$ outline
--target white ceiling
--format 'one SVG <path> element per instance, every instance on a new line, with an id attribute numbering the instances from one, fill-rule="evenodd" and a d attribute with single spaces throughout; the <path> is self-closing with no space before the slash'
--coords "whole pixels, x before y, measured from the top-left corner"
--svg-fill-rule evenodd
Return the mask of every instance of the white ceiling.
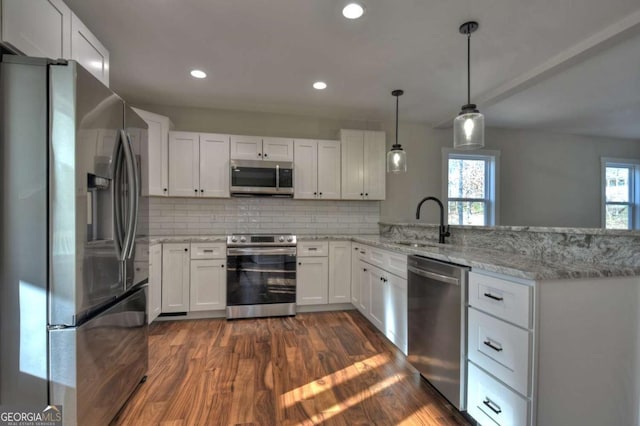
<path id="1" fill-rule="evenodd" d="M 449 122 L 466 100 L 466 39 L 458 33 L 458 25 L 471 18 L 480 22 L 480 30 L 472 36 L 472 97 L 487 116 L 487 124 L 513 127 L 524 126 L 640 139 L 640 127 L 618 128 L 631 117 L 640 122 L 639 58 L 640 8 L 639 0 L 466 0 L 364 0 L 367 12 L 361 20 L 349 21 L 340 16 L 344 0 L 64 0 L 110 50 L 112 87 L 129 102 L 276 112 L 370 120 L 392 117 L 395 105 L 390 91 L 398 88 L 406 90 L 400 101 L 401 120 L 440 124 Z M 188 73 L 191 68 L 204 69 L 210 76 L 204 80 L 194 80 Z M 317 80 L 327 81 L 329 88 L 316 92 L 310 85 Z"/>

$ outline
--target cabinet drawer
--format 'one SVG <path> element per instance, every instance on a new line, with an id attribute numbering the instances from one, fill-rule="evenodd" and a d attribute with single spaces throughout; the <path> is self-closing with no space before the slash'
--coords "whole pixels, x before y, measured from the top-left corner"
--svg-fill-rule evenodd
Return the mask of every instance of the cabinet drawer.
<path id="1" fill-rule="evenodd" d="M 470 272 L 469 275 L 469 305 L 503 319 L 525 328 L 531 328 L 532 323 L 531 312 L 532 287 L 522 284 L 486 275 Z"/>
<path id="2" fill-rule="evenodd" d="M 371 247 L 368 247 L 369 254 L 368 255 L 368 262 L 380 268 L 385 269 L 387 265 L 386 252 L 383 250 Z"/>
<path id="3" fill-rule="evenodd" d="M 311 256 L 320 257 L 324 257 L 328 256 L 328 241 L 316 241 L 312 242 L 298 242 L 297 247 L 297 257 L 307 257 Z"/>
<path id="4" fill-rule="evenodd" d="M 386 264 L 385 268 L 388 272 L 392 273 L 402 278 L 407 279 L 407 255 L 399 254 L 391 252 L 386 252 Z"/>
<path id="5" fill-rule="evenodd" d="M 529 404 L 528 400 L 514 392 L 483 371 L 472 363 L 468 363 L 467 409 L 468 414 L 483 426 L 508 425 L 529 425 Z"/>
<path id="6" fill-rule="evenodd" d="M 529 396 L 530 333 L 513 325 L 492 317 L 470 307 L 468 311 L 468 358 L 522 394 Z"/>
<path id="7" fill-rule="evenodd" d="M 226 258 L 226 243 L 191 243 L 191 259 L 222 259 Z"/>
<path id="8" fill-rule="evenodd" d="M 359 248 L 358 259 L 367 262 L 370 262 L 371 247 L 366 245 L 360 245 Z"/>

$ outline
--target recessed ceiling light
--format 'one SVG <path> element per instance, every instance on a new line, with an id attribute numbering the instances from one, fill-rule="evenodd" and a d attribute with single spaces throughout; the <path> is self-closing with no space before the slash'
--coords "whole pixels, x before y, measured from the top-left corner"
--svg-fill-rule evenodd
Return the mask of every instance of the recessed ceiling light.
<path id="1" fill-rule="evenodd" d="M 326 83 L 321 81 L 316 81 L 318 82 L 313 83 L 313 88 L 317 90 L 323 90 L 327 88 L 327 84 Z"/>
<path id="2" fill-rule="evenodd" d="M 364 13 L 364 7 L 361 5 L 357 3 L 350 3 L 344 7 L 342 12 L 344 17 L 348 19 L 357 19 L 361 17 Z"/>
<path id="3" fill-rule="evenodd" d="M 195 69 L 190 71 L 191 76 L 195 78 L 201 79 L 206 78 L 207 74 L 204 71 Z"/>

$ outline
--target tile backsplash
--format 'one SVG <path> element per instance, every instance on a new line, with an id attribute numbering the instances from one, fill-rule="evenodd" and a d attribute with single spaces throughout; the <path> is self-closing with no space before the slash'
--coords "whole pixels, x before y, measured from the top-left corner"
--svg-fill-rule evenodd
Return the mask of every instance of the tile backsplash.
<path id="1" fill-rule="evenodd" d="M 150 197 L 149 202 L 149 234 L 153 236 L 186 235 L 204 235 L 238 233 L 294 233 L 299 235 L 322 234 L 377 234 L 380 215 L 380 201 L 351 201 L 299 200 L 276 198 L 240 198 L 218 199 L 178 198 Z"/>

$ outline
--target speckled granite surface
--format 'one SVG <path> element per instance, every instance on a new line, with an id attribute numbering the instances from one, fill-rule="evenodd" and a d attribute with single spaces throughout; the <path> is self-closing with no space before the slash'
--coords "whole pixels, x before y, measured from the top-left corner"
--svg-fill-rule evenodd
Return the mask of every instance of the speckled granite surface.
<path id="1" fill-rule="evenodd" d="M 393 238 L 376 235 L 300 235 L 298 241 L 330 240 L 350 240 L 406 254 L 416 254 L 440 260 L 468 266 L 474 268 L 529 280 L 549 280 L 631 276 L 640 276 L 640 263 L 628 264 L 620 262 L 591 261 L 572 259 L 568 255 L 561 258 L 550 258 L 541 256 L 533 250 L 522 253 L 512 251 L 515 244 L 500 240 L 503 236 L 494 234 L 492 248 L 457 244 L 440 245 L 431 238 L 424 238 L 424 233 L 436 233 L 434 225 L 422 225 L 413 228 L 422 228 L 420 236 L 410 229 L 399 229 L 402 225 L 394 224 Z M 150 238 L 150 244 L 166 243 L 205 242 L 226 242 L 225 235 L 211 235 L 209 236 L 159 236 Z M 414 248 L 399 244 L 404 241 L 422 241 L 433 246 Z M 529 230 L 516 231 L 512 229 L 507 232 L 522 232 L 530 234 Z M 573 241 L 573 245 L 581 246 L 573 239 L 568 236 L 568 241 Z M 610 237 L 610 233 L 601 233 L 602 237 Z M 636 238 L 632 235 L 620 235 L 626 238 Z M 390 225 L 381 223 L 381 228 Z M 633 248 L 625 252 L 636 252 Z M 452 228 L 452 233 L 456 233 L 456 229 Z M 608 259 L 614 256 L 610 252 Z M 501 228 L 499 232 L 506 232 Z M 592 260 L 598 259 L 595 255 Z M 582 235 L 577 233 L 572 235 Z"/>

